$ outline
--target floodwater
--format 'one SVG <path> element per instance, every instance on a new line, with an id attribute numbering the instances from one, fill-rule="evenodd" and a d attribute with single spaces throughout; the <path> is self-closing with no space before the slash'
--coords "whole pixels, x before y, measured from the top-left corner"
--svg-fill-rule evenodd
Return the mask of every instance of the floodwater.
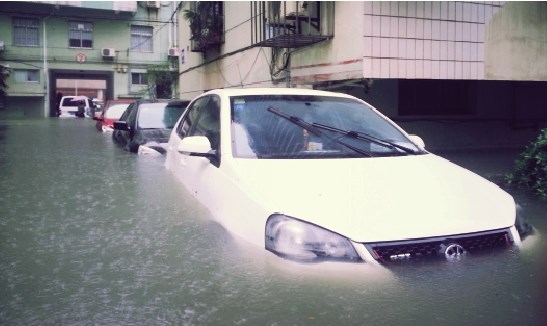
<path id="1" fill-rule="evenodd" d="M 0 121 L 0 324 L 5 325 L 266 325 L 513 325 L 545 325 L 547 303 L 547 242 L 543 234 L 547 234 L 547 204 L 521 193 L 514 194 L 538 232 L 526 240 L 521 250 L 510 250 L 487 256 L 468 256 L 457 262 L 432 262 L 386 268 L 360 264 L 334 263 L 302 264 L 286 261 L 232 236 L 210 219 L 206 210 L 193 202 L 182 187 L 163 166 L 163 157 L 138 156 L 124 152 L 112 143 L 111 135 L 96 132 L 90 119 L 45 119 L 41 120 Z"/>

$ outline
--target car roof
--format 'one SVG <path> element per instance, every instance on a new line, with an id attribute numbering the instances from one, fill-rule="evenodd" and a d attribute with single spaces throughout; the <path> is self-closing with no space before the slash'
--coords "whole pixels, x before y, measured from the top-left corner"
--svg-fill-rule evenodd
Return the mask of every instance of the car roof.
<path id="1" fill-rule="evenodd" d="M 135 99 L 110 99 L 112 100 L 107 100 L 106 103 L 131 103 L 135 101 Z"/>
<path id="2" fill-rule="evenodd" d="M 223 96 L 235 96 L 258 95 L 304 95 L 327 96 L 332 96 L 346 98 L 357 99 L 350 95 L 339 93 L 325 91 L 319 90 L 305 89 L 295 88 L 234 88 L 232 89 L 217 89 L 209 91 L 203 94 L 217 94 Z"/>
<path id="3" fill-rule="evenodd" d="M 191 102 L 188 100 L 181 100 L 178 99 L 174 100 L 170 100 L 168 104 L 170 106 L 186 106 Z"/>

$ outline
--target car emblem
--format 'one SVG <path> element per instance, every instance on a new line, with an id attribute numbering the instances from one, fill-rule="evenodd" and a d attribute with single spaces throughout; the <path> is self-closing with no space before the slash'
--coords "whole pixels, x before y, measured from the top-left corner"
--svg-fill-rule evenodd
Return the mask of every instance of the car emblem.
<path id="1" fill-rule="evenodd" d="M 455 243 L 453 244 L 448 245 L 444 251 L 445 257 L 449 260 L 457 260 L 462 256 L 466 254 L 466 252 L 464 248 L 460 245 Z"/>

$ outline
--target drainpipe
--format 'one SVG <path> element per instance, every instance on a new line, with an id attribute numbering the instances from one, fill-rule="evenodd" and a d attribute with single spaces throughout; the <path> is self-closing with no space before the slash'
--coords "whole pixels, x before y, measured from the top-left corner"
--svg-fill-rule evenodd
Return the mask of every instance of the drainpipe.
<path id="1" fill-rule="evenodd" d="M 172 23 L 172 19 L 171 19 L 167 22 L 168 26 L 168 48 L 172 46 L 173 46 L 172 39 L 172 30 L 173 28 Z M 171 2 L 171 10 L 173 7 L 174 2 Z M 166 9 L 169 8 L 168 6 Z M 162 19 L 163 21 L 163 18 Z"/>
<path id="2" fill-rule="evenodd" d="M 173 24 L 174 36 L 173 34 L 174 42 L 174 46 L 178 47 L 177 31 L 178 21 L 178 16 L 177 18 L 178 13 L 175 13 L 178 9 L 178 3 L 174 2 L 173 3 L 173 11 L 175 14 L 173 16 Z"/>
<path id="3" fill-rule="evenodd" d="M 43 19 L 43 59 L 44 79 L 45 85 L 44 108 L 44 117 L 47 117 L 49 114 L 49 74 L 48 69 L 47 46 L 47 42 L 46 23 L 46 19 L 50 17 L 48 16 Z"/>
<path id="4" fill-rule="evenodd" d="M 44 108 L 44 117 L 48 117 L 50 113 L 50 93 L 48 59 L 48 54 L 47 50 L 48 46 L 47 42 L 46 21 L 49 17 L 53 15 L 55 11 L 55 6 L 52 12 L 48 16 L 44 17 L 43 22 L 43 58 L 44 80 L 45 85 Z"/>

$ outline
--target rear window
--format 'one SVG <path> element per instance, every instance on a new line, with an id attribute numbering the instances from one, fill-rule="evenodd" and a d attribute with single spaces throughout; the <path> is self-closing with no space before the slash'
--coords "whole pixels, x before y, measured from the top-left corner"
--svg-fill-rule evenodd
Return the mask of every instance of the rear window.
<path id="1" fill-rule="evenodd" d="M 72 98 L 64 98 L 61 104 L 63 106 L 73 106 L 77 107 L 78 106 L 80 101 L 84 101 L 84 105 L 86 105 L 85 100 L 86 99 Z"/>
<path id="2" fill-rule="evenodd" d="M 121 116 L 125 111 L 129 105 L 130 104 L 117 104 L 109 107 L 107 111 L 106 110 L 105 118 L 110 119 L 119 119 Z"/>
<path id="3" fill-rule="evenodd" d="M 184 107 L 176 106 L 167 106 L 167 103 L 148 103 L 146 104 L 142 104 L 139 111 L 139 115 L 138 122 L 139 128 L 146 129 L 171 129 L 175 124 L 179 118 L 183 114 Z"/>

